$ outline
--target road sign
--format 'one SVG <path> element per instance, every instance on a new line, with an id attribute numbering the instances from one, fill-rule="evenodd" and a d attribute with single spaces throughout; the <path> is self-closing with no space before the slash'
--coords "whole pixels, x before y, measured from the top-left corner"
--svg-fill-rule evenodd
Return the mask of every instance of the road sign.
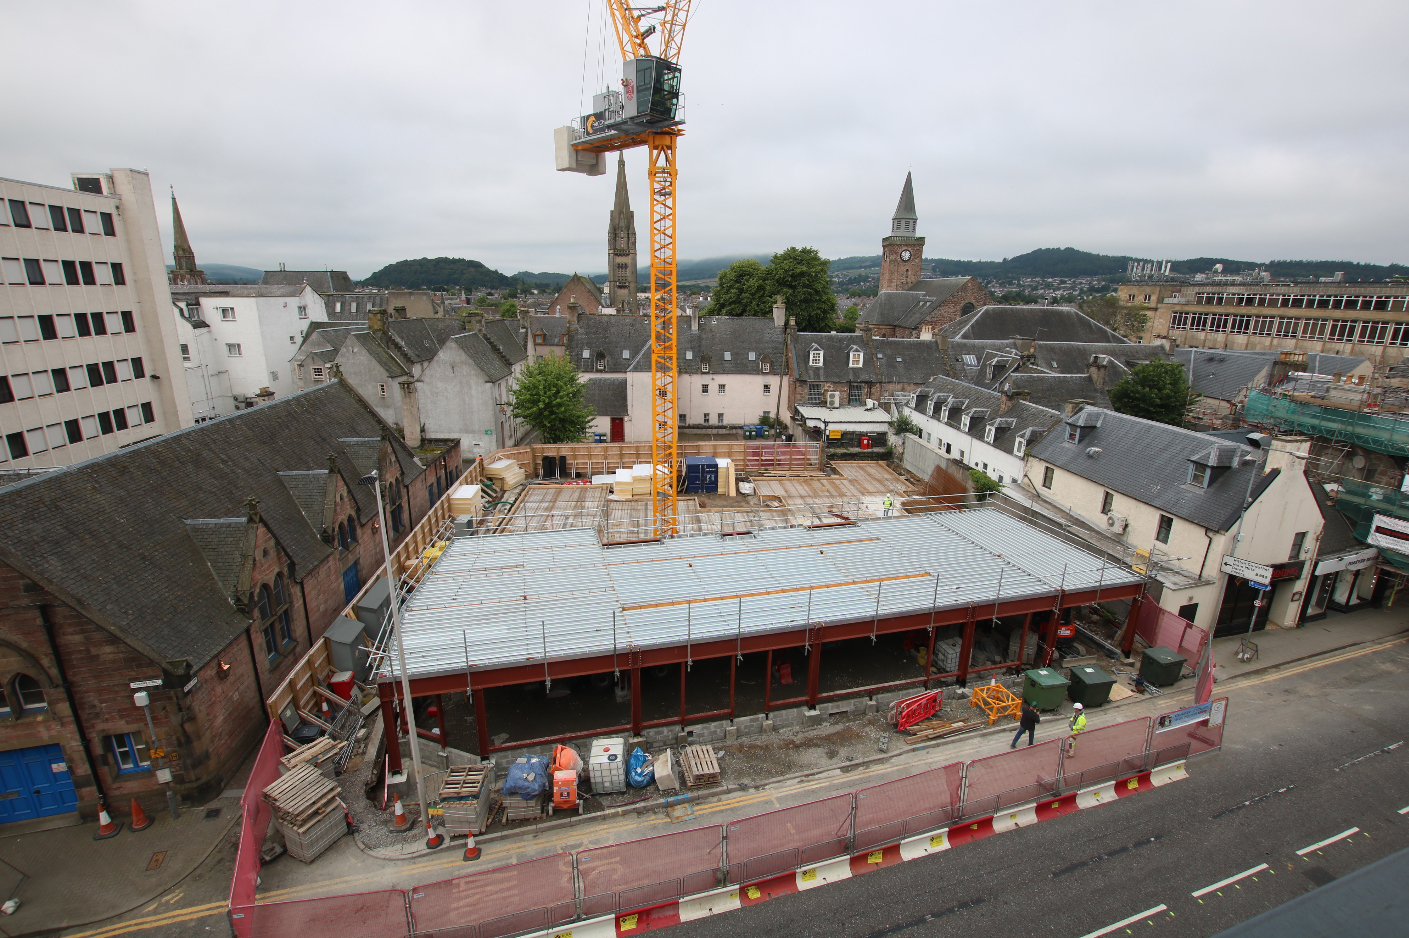
<path id="1" fill-rule="evenodd" d="M 1226 555 L 1222 558 L 1221 569 L 1224 573 L 1261 583 L 1270 583 L 1274 572 L 1270 566 L 1259 564 L 1231 555 Z"/>
<path id="2" fill-rule="evenodd" d="M 1249 586 L 1256 590 L 1265 591 L 1271 589 L 1270 585 L 1254 581 L 1249 581 Z"/>

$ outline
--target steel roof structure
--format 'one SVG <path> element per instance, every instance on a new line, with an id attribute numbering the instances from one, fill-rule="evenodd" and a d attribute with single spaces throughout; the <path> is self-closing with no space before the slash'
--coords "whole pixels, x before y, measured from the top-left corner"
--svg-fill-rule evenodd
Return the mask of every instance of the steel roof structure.
<path id="1" fill-rule="evenodd" d="M 548 664 L 653 649 L 712 645 L 714 655 L 730 642 L 743 650 L 748 638 L 825 626 L 873 623 L 911 616 L 961 608 L 978 619 L 1014 611 L 1014 603 L 1064 595 L 1131 596 L 1143 577 L 1052 536 L 995 508 L 980 508 L 833 525 L 774 529 L 738 537 L 684 537 L 634 545 L 603 547 L 592 528 L 455 538 L 419 583 L 402 612 L 408 671 L 413 680 L 458 675 L 461 688 L 467 673 Z"/>

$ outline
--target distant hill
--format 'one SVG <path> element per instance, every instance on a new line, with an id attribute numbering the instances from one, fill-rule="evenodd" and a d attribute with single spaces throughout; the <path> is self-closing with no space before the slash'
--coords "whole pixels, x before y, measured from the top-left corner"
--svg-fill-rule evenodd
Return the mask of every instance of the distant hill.
<path id="1" fill-rule="evenodd" d="M 263 270 L 234 265 L 211 263 L 199 264 L 200 269 L 204 270 L 209 282 L 219 284 L 258 284 L 262 278 Z M 168 263 L 167 270 L 174 269 L 174 265 Z"/>
<path id="2" fill-rule="evenodd" d="M 552 272 L 533 272 L 524 270 L 514 274 L 513 278 L 528 284 L 535 284 L 555 289 L 560 288 L 567 280 L 571 278 L 572 274 Z M 600 276 L 599 282 L 604 282 L 606 278 L 604 274 Z"/>
<path id="3" fill-rule="evenodd" d="M 360 285 L 384 288 L 425 289 L 436 287 L 463 287 L 469 289 L 500 289 L 516 286 L 516 280 L 473 260 L 459 258 L 440 257 L 403 260 L 387 265 L 360 281 Z"/>

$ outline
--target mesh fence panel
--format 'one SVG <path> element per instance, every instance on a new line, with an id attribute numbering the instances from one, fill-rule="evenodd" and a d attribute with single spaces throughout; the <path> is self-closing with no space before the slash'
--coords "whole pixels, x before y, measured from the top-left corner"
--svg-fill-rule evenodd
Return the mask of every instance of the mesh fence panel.
<path id="1" fill-rule="evenodd" d="M 260 853 L 270 820 L 270 808 L 262 799 L 263 790 L 279 777 L 280 758 L 283 754 L 283 725 L 277 721 L 271 721 L 246 784 L 241 800 L 242 826 L 230 891 L 228 908 L 231 926 L 237 938 L 251 938 L 251 922 L 247 908 L 254 905 L 258 873 L 261 866 Z"/>
<path id="2" fill-rule="evenodd" d="M 1207 631 L 1198 627 L 1174 613 L 1164 609 L 1152 598 L 1146 596 L 1141 599 L 1141 606 L 1138 613 L 1136 632 L 1150 647 L 1163 646 L 1183 656 L 1191 668 L 1196 664 L 1208 635 Z"/>
<path id="3" fill-rule="evenodd" d="M 554 855 L 414 887 L 410 891 L 410 908 L 414 934 L 444 938 L 494 938 L 534 929 L 543 929 L 570 920 L 577 910 L 570 853 Z"/>
<path id="4" fill-rule="evenodd" d="M 1185 755 L 1194 755 L 1221 747 L 1224 724 L 1213 727 L 1207 726 L 1207 719 L 1202 719 L 1196 722 L 1161 730 L 1157 719 L 1156 727 L 1151 748 L 1158 753 L 1167 750 L 1176 751 L 1187 744 L 1188 748 Z M 1178 756 L 1173 757 L 1158 757 L 1156 764 L 1172 761 Z M 1223 703 L 1224 713 L 1226 714 L 1227 698 L 1219 698 Z"/>
<path id="5" fill-rule="evenodd" d="M 584 896 L 582 913 L 589 917 L 626 909 L 639 908 L 718 887 L 723 862 L 722 827 L 709 827 L 676 832 L 656 837 L 581 851 L 577 855 L 578 871 Z"/>
<path id="6" fill-rule="evenodd" d="M 262 903 L 238 909 L 245 917 L 233 921 L 246 923 L 250 938 L 375 938 L 399 938 L 408 934 L 405 892 L 401 890 L 380 891 L 301 900 Z"/>
<path id="7" fill-rule="evenodd" d="M 962 778 L 962 763 L 954 763 L 942 767 L 861 790 L 857 793 L 854 850 L 859 851 L 898 841 L 912 834 L 945 826 L 956 817 Z"/>
<path id="8" fill-rule="evenodd" d="M 1145 769 L 1145 748 L 1152 719 L 1144 717 L 1082 732 L 1077 739 L 1074 752 L 1063 756 L 1061 787 L 1069 789 L 1097 783 Z"/>
<path id="9" fill-rule="evenodd" d="M 736 821 L 727 826 L 729 872 L 730 882 L 738 883 L 777 874 L 846 853 L 851 817 L 852 795 L 845 794 Z"/>
<path id="10" fill-rule="evenodd" d="M 1062 740 L 1049 740 L 1043 743 L 1005 752 L 968 763 L 962 816 L 969 817 L 992 813 L 1004 807 L 1038 799 L 1053 791 L 1058 773 Z"/>

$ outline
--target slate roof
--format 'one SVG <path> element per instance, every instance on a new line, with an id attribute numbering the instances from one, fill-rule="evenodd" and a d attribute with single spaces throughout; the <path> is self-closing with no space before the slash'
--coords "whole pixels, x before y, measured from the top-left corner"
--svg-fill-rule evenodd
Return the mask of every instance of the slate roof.
<path id="1" fill-rule="evenodd" d="M 321 294 L 338 293 L 353 293 L 357 286 L 345 271 L 282 271 L 264 271 L 261 285 L 273 285 L 308 284 Z"/>
<path id="2" fill-rule="evenodd" d="M 904 291 L 883 291 L 863 311 L 859 321 L 866 323 L 910 329 L 918 328 L 934 311 L 958 289 L 973 278 L 969 277 L 921 279 Z"/>
<path id="3" fill-rule="evenodd" d="M 356 484 L 362 470 L 339 437 L 365 438 L 364 450 L 374 453 L 385 433 L 407 479 L 423 471 L 405 444 L 351 391 L 336 381 L 32 478 L 0 490 L 0 558 L 157 662 L 185 659 L 198 669 L 247 629 L 249 621 L 228 599 L 234 519 L 245 519 L 247 499 L 256 497 L 261 518 L 293 561 L 296 579 L 313 570 L 330 553 L 279 472 L 326 468 L 331 453 L 364 521 L 375 513 L 374 493 Z"/>
<path id="4" fill-rule="evenodd" d="M 491 383 L 501 380 L 512 374 L 512 365 L 499 354 L 491 343 L 478 331 L 454 336 L 453 340 L 476 365 Z"/>
<path id="5" fill-rule="evenodd" d="M 565 316 L 529 316 L 530 331 L 535 335 L 543 334 L 544 338 L 543 344 L 550 346 L 563 345 L 570 323 L 569 318 Z"/>
<path id="6" fill-rule="evenodd" d="M 797 381 L 830 382 L 874 382 L 879 380 L 876 370 L 875 357 L 861 333 L 798 333 L 793 335 L 790 345 L 792 354 L 792 373 Z M 854 349 L 863 352 L 862 366 L 854 368 L 850 366 L 850 352 Z M 809 365 L 813 348 L 820 348 L 823 353 L 822 365 L 818 366 Z"/>
<path id="7" fill-rule="evenodd" d="M 761 364 L 766 358 L 771 364 L 771 374 L 781 373 L 785 355 L 784 330 L 775 325 L 771 317 L 701 317 L 697 330 L 691 331 L 688 316 L 677 319 L 677 356 L 678 372 L 685 374 L 701 374 L 701 362 L 708 358 L 711 374 L 762 374 Z M 643 355 L 643 361 L 631 370 L 649 370 L 649 358 Z"/>
<path id="8" fill-rule="evenodd" d="M 1232 452 L 1235 444 L 1219 444 L 1204 434 L 1099 408 L 1088 408 L 1062 422 L 1088 429 L 1079 442 L 1070 444 L 1061 425 L 1027 449 L 1030 455 L 1174 516 L 1216 531 L 1227 531 L 1238 519 L 1251 475 L 1260 469 L 1254 464 L 1241 464 L 1218 475 L 1205 489 L 1189 482 L 1190 460 L 1208 455 L 1215 444 Z M 1260 477 L 1253 487 L 1254 499 L 1272 482 L 1280 470 L 1274 470 Z M 1250 447 L 1236 446 L 1239 455 L 1255 453 Z M 1095 455 L 1086 455 L 1091 448 L 1100 450 Z"/>
<path id="9" fill-rule="evenodd" d="M 569 328 L 566 355 L 581 371 L 595 371 L 598 353 L 604 357 L 604 371 L 608 373 L 623 373 L 629 370 L 633 360 L 648 346 L 650 339 L 649 321 L 645 317 L 585 315 Z"/>
<path id="10" fill-rule="evenodd" d="M 1322 485 L 1313 483 L 1310 487 L 1324 521 L 1324 526 L 1317 556 L 1324 558 L 1331 555 L 1362 548 L 1366 545 L 1355 538 L 1353 527 L 1342 513 L 1335 508 L 1329 494 Z"/>
<path id="11" fill-rule="evenodd" d="M 321 293 L 325 306 L 325 314 L 330 321 L 365 321 L 369 310 L 386 308 L 387 292 L 359 292 L 357 293 Z M 342 306 L 341 311 L 335 308 L 340 302 Z M 357 305 L 356 312 L 352 308 L 353 303 Z"/>
<path id="12" fill-rule="evenodd" d="M 277 473 L 288 489 L 312 527 L 317 531 L 322 532 L 327 491 L 328 469 L 316 470 L 285 471 Z"/>
<path id="13" fill-rule="evenodd" d="M 937 421 L 943 412 L 943 404 L 950 399 L 964 400 L 965 404 L 962 408 L 952 408 L 946 424 L 956 429 L 961 427 L 963 413 L 972 410 L 985 410 L 982 421 L 975 425 L 972 421 L 969 432 L 972 437 L 983 439 L 988 423 L 996 423 L 992 445 L 1012 452 L 1016 437 L 1026 434 L 1030 439 L 1033 431 L 1044 432 L 1061 420 L 1061 412 L 1026 401 L 1016 401 L 1006 413 L 1000 413 L 1003 398 L 1000 393 L 980 388 L 948 377 L 935 377 L 918 391 L 911 409 Z"/>
<path id="14" fill-rule="evenodd" d="M 399 377 L 410 373 L 407 365 L 390 345 L 382 340 L 376 333 L 369 331 L 356 331 L 351 334 L 350 338 L 365 350 L 382 369 L 387 377 Z"/>
<path id="15" fill-rule="evenodd" d="M 432 360 L 449 339 L 466 331 L 463 323 L 456 319 L 390 319 L 386 321 L 387 329 L 396 345 L 399 352 L 412 362 L 419 363 Z"/>
<path id="16" fill-rule="evenodd" d="M 1006 340 L 1013 336 L 1021 336 L 1038 340 L 1129 345 L 1135 344 L 1071 307 L 1004 306 L 992 305 L 983 307 L 943 327 L 939 332 L 952 338 L 983 341 Z"/>
<path id="17" fill-rule="evenodd" d="M 1106 390 L 1097 387 L 1088 374 L 1070 375 L 1049 375 L 1019 372 L 1011 374 L 1001 385 L 1011 385 L 1014 389 L 1028 391 L 1027 401 L 1060 412 L 1068 400 L 1085 400 L 1099 407 L 1110 409 L 1110 402 Z"/>
<path id="18" fill-rule="evenodd" d="M 1266 379 L 1273 363 L 1280 357 L 1280 351 L 1237 351 L 1189 349 L 1175 349 L 1168 357 L 1188 368 L 1192 358 L 1193 366 L 1192 388 L 1203 396 L 1221 401 L 1236 402 L 1244 400 L 1248 389 Z M 1363 357 L 1308 353 L 1308 366 L 1320 374 L 1348 373 L 1367 361 Z"/>
<path id="19" fill-rule="evenodd" d="M 583 382 L 585 389 L 585 400 L 598 416 L 609 417 L 623 417 L 628 415 L 627 379 L 623 377 L 598 378 L 588 377 Z"/>
<path id="20" fill-rule="evenodd" d="M 873 338 L 871 344 L 875 359 L 875 366 L 881 382 L 891 384 L 920 385 L 944 373 L 943 354 L 937 343 L 929 339 Z"/>
<path id="21" fill-rule="evenodd" d="M 486 319 L 479 330 L 499 354 L 503 358 L 512 365 L 524 361 L 527 357 L 526 345 L 527 331 L 518 320 Z"/>
<path id="22" fill-rule="evenodd" d="M 238 518 L 189 520 L 185 522 L 188 533 L 203 557 L 225 596 L 235 598 L 243 558 L 242 554 L 248 525 L 247 516 Z"/>
<path id="23" fill-rule="evenodd" d="M 187 298 L 194 298 L 202 296 L 263 297 L 290 297 L 299 295 L 303 291 L 304 283 L 284 284 L 222 284 L 172 285 L 170 292 L 173 299 L 184 301 Z"/>
<path id="24" fill-rule="evenodd" d="M 338 352 L 346 341 L 354 334 L 366 331 L 366 322 L 347 324 L 314 322 L 310 323 L 302 342 L 291 360 L 297 365 L 309 361 L 320 364 L 326 364 L 335 360 Z"/>

